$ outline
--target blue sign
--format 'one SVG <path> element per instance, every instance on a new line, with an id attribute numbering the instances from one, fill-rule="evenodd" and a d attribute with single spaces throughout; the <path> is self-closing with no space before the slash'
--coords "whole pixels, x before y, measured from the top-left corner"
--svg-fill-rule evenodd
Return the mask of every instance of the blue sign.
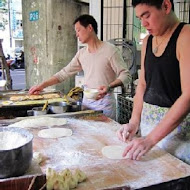
<path id="1" fill-rule="evenodd" d="M 29 15 L 29 20 L 31 21 L 35 21 L 39 20 L 39 11 L 32 11 L 34 12 L 30 12 Z"/>
<path id="2" fill-rule="evenodd" d="M 16 11 L 14 9 L 12 12 L 12 30 L 15 31 L 16 29 Z"/>
<path id="3" fill-rule="evenodd" d="M 13 36 L 14 38 L 18 38 L 22 39 L 23 37 L 23 31 L 21 30 L 15 30 L 17 31 L 13 32 Z"/>

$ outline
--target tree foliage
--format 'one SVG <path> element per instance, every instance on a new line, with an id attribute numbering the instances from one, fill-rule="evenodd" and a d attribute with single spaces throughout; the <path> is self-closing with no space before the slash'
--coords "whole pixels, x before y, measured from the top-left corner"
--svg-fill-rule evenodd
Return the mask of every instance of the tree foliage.
<path id="1" fill-rule="evenodd" d="M 7 0 L 0 0 L 0 8 L 5 7 L 7 4 Z"/>
<path id="2" fill-rule="evenodd" d="M 4 30 L 6 25 L 8 24 L 8 17 L 7 19 L 8 11 L 8 4 L 7 0 L 0 0 L 0 30 Z"/>

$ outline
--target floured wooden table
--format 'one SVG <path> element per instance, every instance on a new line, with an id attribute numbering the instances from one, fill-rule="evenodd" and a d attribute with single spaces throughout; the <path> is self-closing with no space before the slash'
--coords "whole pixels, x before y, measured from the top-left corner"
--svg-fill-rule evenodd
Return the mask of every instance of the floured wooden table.
<path id="1" fill-rule="evenodd" d="M 79 168 L 87 174 L 87 180 L 79 185 L 76 189 L 85 190 L 89 190 L 112 189 L 121 187 L 125 187 L 125 189 L 139 189 L 145 187 L 150 187 L 150 186 L 190 176 L 190 166 L 177 159 L 164 151 L 160 150 L 159 148 L 155 148 L 148 153 L 141 161 L 134 161 L 126 159 L 124 160 L 112 160 L 107 158 L 102 155 L 101 150 L 104 146 L 111 145 L 125 145 L 117 139 L 115 132 L 120 128 L 120 124 L 102 115 L 97 116 L 82 116 L 78 118 L 73 118 L 71 117 L 67 118 L 67 124 L 60 126 L 73 130 L 73 136 L 54 139 L 45 139 L 38 137 L 37 133 L 41 129 L 33 129 L 35 128 L 27 129 L 34 134 L 33 147 L 35 151 L 40 152 L 48 158 L 48 159 L 41 164 L 42 173 L 45 173 L 47 166 L 58 171 L 68 168 L 72 171 L 77 168 Z M 44 129 L 49 127 L 43 127 Z"/>

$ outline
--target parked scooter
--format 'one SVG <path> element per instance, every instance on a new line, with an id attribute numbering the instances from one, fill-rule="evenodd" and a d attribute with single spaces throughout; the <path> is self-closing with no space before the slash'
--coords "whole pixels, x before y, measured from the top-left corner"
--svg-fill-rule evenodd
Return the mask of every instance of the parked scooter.
<path id="1" fill-rule="evenodd" d="M 25 68 L 24 59 L 24 53 L 21 49 L 21 53 L 20 56 L 16 56 L 15 60 L 17 68 Z"/>
<path id="2" fill-rule="evenodd" d="M 12 70 L 16 69 L 25 68 L 24 59 L 24 53 L 22 50 L 21 53 L 18 57 L 18 54 L 17 57 L 16 55 L 14 59 L 9 56 L 11 55 L 8 55 L 6 59 L 7 61 L 7 63 L 10 69 Z"/>
<path id="3" fill-rule="evenodd" d="M 7 53 L 6 61 L 9 68 L 9 69 L 14 70 L 16 67 L 15 63 L 15 59 L 13 58 L 8 54 Z"/>

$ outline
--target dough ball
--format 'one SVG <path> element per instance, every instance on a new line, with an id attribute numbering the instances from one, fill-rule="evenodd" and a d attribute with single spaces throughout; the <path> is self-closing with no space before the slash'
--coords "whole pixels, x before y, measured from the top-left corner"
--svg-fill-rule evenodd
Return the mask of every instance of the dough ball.
<path id="1" fill-rule="evenodd" d="M 57 175 L 56 171 L 51 168 L 47 168 L 46 173 L 46 182 L 47 180 L 46 185 L 46 189 L 49 190 L 53 190 L 55 182 L 56 182 Z"/>
<path id="2" fill-rule="evenodd" d="M 77 187 L 78 183 L 78 180 L 74 177 L 73 176 L 66 178 L 65 181 L 68 181 L 69 187 L 72 189 Z"/>
<path id="3" fill-rule="evenodd" d="M 72 175 L 71 171 L 67 168 L 66 169 L 60 172 L 60 174 L 64 179 L 67 178 L 71 177 Z"/>
<path id="4" fill-rule="evenodd" d="M 57 174 L 55 170 L 51 168 L 47 168 L 46 171 L 46 176 L 47 180 L 49 178 L 56 178 L 57 176 Z"/>
<path id="5" fill-rule="evenodd" d="M 45 160 L 45 156 L 43 156 L 43 154 L 39 152 L 34 152 L 33 155 L 33 159 L 39 164 Z"/>
<path id="6" fill-rule="evenodd" d="M 69 185 L 69 184 L 64 181 L 61 181 L 57 180 L 54 184 L 53 189 L 56 190 L 70 190 Z"/>
<path id="7" fill-rule="evenodd" d="M 86 179 L 86 175 L 81 170 L 77 169 L 76 168 L 75 173 L 73 176 L 72 173 L 69 169 L 66 169 L 58 173 L 54 170 L 50 168 L 47 168 L 46 173 L 47 184 L 46 186 L 47 190 L 68 190 L 76 188 L 78 184 L 78 182 L 81 182 L 85 180 Z"/>
<path id="8" fill-rule="evenodd" d="M 74 174 L 75 178 L 79 181 L 77 182 L 84 182 L 82 181 L 86 180 L 86 178 L 87 178 L 85 173 L 79 169 L 76 169 Z"/>

